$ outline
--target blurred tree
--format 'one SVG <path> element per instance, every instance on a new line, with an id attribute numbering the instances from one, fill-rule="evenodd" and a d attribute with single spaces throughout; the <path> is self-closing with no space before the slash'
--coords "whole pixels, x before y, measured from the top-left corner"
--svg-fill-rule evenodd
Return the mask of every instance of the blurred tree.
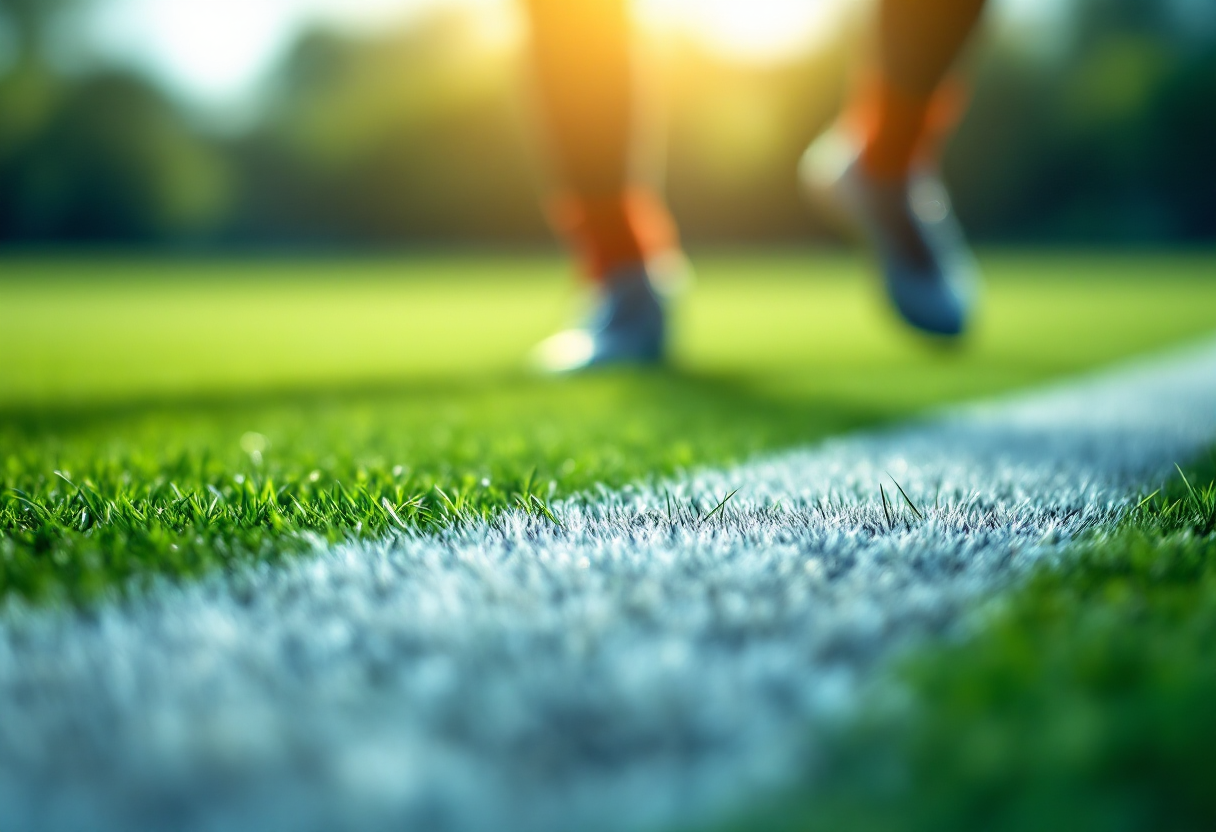
<path id="1" fill-rule="evenodd" d="M 808 210 L 794 173 L 806 145 L 833 119 L 840 104 L 850 63 L 845 56 L 857 44 L 843 39 L 801 60 L 774 65 L 741 65 L 728 62 L 697 44 L 688 41 L 671 45 L 668 116 L 667 185 L 672 207 L 688 240 L 704 243 L 786 244 L 825 237 L 829 233 L 820 219 Z"/>
<path id="2" fill-rule="evenodd" d="M 12 28 L 18 55 L 18 63 L 41 60 L 49 29 L 61 15 L 75 7 L 82 6 L 94 0 L 0 0 L 0 15 Z"/>
<path id="3" fill-rule="evenodd" d="M 0 160 L 0 239 L 34 242 L 78 241 L 91 242 L 152 242 L 196 237 L 216 229 L 226 218 L 230 186 L 224 159 L 191 132 L 170 103 L 141 79 L 127 74 L 106 72 L 53 91 L 36 128 L 9 142 Z M 28 74 L 0 86 L 0 112 L 30 95 Z"/>
<path id="4" fill-rule="evenodd" d="M 303 36 L 282 63 L 257 122 L 241 136 L 219 139 L 142 77 L 114 70 L 62 77 L 40 51 L 56 16 L 90 0 L 0 0 L 0 12 L 18 24 L 25 58 L 0 77 L 0 242 L 213 240 L 223 242 L 324 244 L 535 243 L 549 239 L 536 198 L 538 188 L 516 52 L 489 44 L 478 17 L 447 10 L 400 30 L 363 37 L 318 30 Z M 946 172 L 965 223 L 979 241 L 1157 244 L 1216 240 L 1216 4 L 1202 0 L 1076 0 L 1060 31 L 997 31 L 979 57 L 975 102 L 946 157 Z M 793 169 L 806 142 L 834 115 L 852 43 L 844 40 L 798 62 L 765 66 L 735 64 L 690 42 L 667 42 L 669 193 L 686 238 L 695 244 L 798 242 L 818 233 L 796 190 Z"/>
<path id="5" fill-rule="evenodd" d="M 86 0 L 0 0 L 0 23 L 10 31 L 15 55 L 10 62 L 10 70 L 0 80 L 0 163 L 19 144 L 38 131 L 52 110 L 61 85 L 53 76 L 46 61 L 45 49 L 50 27 L 60 14 Z"/>
<path id="6" fill-rule="evenodd" d="M 472 15 L 438 14 L 408 30 L 368 41 L 319 30 L 304 37 L 282 65 L 266 116 L 259 128 L 240 145 L 241 170 L 248 186 L 242 220 L 243 231 L 254 238 L 391 243 L 474 241 L 503 243 L 544 241 L 547 234 L 537 203 L 534 170 L 523 136 L 525 119 L 519 104 L 520 83 L 515 52 L 487 49 Z"/>
<path id="7" fill-rule="evenodd" d="M 1192 242 L 1216 238 L 1216 130 L 1216 5 L 1193 7 L 1156 0 L 1079 0 L 1072 8 L 1067 47 L 1045 57 L 1035 52 L 1033 40 L 997 39 L 982 59 L 975 102 L 946 160 L 961 215 L 979 238 L 1071 243 Z M 1206 31 L 1184 15 L 1197 14 L 1209 21 Z"/>

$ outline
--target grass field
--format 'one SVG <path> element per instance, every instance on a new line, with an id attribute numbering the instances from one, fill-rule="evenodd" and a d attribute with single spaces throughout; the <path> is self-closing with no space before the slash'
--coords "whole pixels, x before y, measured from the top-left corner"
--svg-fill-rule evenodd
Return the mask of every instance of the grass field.
<path id="1" fill-rule="evenodd" d="M 813 790 L 742 818 L 719 829 L 760 832 L 948 832 L 981 829 L 1001 832 L 1216 829 L 1216 754 L 1216 647 L 1216 448 L 1213 455 L 1146 500 L 1119 526 L 1079 543 L 1058 565 L 1040 567 L 1030 580 L 984 615 L 983 625 L 964 642 L 919 651 L 894 671 L 902 695 L 894 702 L 886 685 L 872 697 L 860 720 L 833 738 Z"/>
<path id="2" fill-rule="evenodd" d="M 989 278 L 985 314 L 971 342 L 952 351 L 918 341 L 892 324 L 857 260 L 809 255 L 708 257 L 699 261 L 700 284 L 677 311 L 676 362 L 668 371 L 604 374 L 560 381 L 534 378 L 523 369 L 527 347 L 563 322 L 573 300 L 557 259 L 419 258 L 398 261 L 238 262 L 7 260 L 0 268 L 0 597 L 83 602 L 155 575 L 188 576 L 232 563 L 281 557 L 307 546 L 306 532 L 328 539 L 382 535 L 398 524 L 423 529 L 522 503 L 538 511 L 548 497 L 714 464 L 903 416 L 943 402 L 1001 392 L 1216 330 L 1216 284 L 1211 257 L 991 256 L 984 262 Z"/>
<path id="3" fill-rule="evenodd" d="M 528 346 L 563 322 L 572 299 L 561 264 L 552 259 L 428 258 L 330 263 L 0 260 L 0 599 L 90 604 L 158 575 L 185 578 L 237 563 L 288 557 L 315 540 L 379 536 L 400 525 L 424 530 L 521 503 L 536 512 L 553 496 L 672 474 L 899 418 L 942 403 L 1016 389 L 1141 352 L 1210 335 L 1216 328 L 1216 259 L 1209 257 L 989 256 L 986 315 L 965 348 L 946 350 L 903 333 L 875 300 L 861 264 L 848 258 L 789 256 L 703 258 L 697 290 L 678 308 L 676 360 L 672 369 L 553 380 L 533 377 L 523 367 Z M 1114 528 L 1100 531 L 985 611 L 967 639 L 919 650 L 890 670 L 855 721 L 831 738 L 814 787 L 746 814 L 726 829 L 856 831 L 1213 829 L 1216 723 L 1216 461 L 1196 465 Z"/>

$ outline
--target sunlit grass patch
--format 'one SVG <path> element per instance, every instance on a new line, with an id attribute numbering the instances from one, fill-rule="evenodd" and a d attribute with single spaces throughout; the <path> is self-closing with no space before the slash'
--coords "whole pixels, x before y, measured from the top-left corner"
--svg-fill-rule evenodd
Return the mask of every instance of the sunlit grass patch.
<path id="1" fill-rule="evenodd" d="M 788 405 L 735 399 L 714 384 L 676 374 L 607 374 L 560 383 L 522 380 L 461 388 L 293 396 L 228 405 L 158 406 L 77 421 L 49 430 L 35 426 L 0 429 L 8 449 L 0 507 L 0 579 L 5 590 L 34 598 L 65 592 L 77 600 L 144 574 L 194 575 L 218 566 L 280 556 L 325 540 L 380 536 L 396 529 L 435 530 L 461 516 L 479 516 L 607 484 L 645 479 L 707 461 L 729 461 L 876 418 L 836 405 L 805 414 Z"/>
<path id="2" fill-rule="evenodd" d="M 965 349 L 942 352 L 893 325 L 862 262 L 832 255 L 702 257 L 698 287 L 676 310 L 675 366 L 667 371 L 610 373 L 560 381 L 532 378 L 521 369 L 528 347 L 563 322 L 568 276 L 556 258 L 446 257 L 357 261 L 11 261 L 0 281 L 0 596 L 85 601 L 152 575 L 189 576 L 236 563 L 279 558 L 316 542 L 437 528 L 460 516 L 484 516 L 521 503 L 535 508 L 554 497 L 741 460 L 751 455 L 894 419 L 943 402 L 1002 392 L 1216 329 L 1216 289 L 1205 257 L 989 257 L 988 311 Z"/>

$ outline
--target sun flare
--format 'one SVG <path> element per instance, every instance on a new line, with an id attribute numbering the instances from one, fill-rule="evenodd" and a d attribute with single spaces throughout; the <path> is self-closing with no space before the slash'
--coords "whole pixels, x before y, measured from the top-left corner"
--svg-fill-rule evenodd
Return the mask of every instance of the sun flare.
<path id="1" fill-rule="evenodd" d="M 257 85 L 300 30 L 318 21 L 364 31 L 377 31 L 446 6 L 465 6 L 483 22 L 487 49 L 511 49 L 522 40 L 525 27 L 518 0 L 260 0 L 252 5 L 244 0 L 112 0 L 93 9 L 90 17 L 100 52 L 153 69 L 167 82 L 200 100 L 235 100 Z M 660 34 L 678 33 L 692 38 L 714 52 L 737 60 L 763 63 L 791 59 L 833 35 L 847 0 L 633 0 L 640 24 Z"/>
<path id="2" fill-rule="evenodd" d="M 815 43 L 831 35 L 843 5 L 839 0 L 644 0 L 640 9 L 643 19 L 653 25 L 685 31 L 715 51 L 744 60 L 769 61 L 787 59 L 813 47 Z"/>

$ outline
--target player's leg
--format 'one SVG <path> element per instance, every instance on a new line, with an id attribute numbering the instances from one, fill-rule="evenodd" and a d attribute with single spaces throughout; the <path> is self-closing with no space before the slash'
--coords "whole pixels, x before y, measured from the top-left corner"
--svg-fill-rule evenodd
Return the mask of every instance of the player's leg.
<path id="1" fill-rule="evenodd" d="M 815 195 L 830 202 L 858 227 L 879 256 L 888 292 L 896 308 L 909 323 L 932 334 L 957 335 L 965 329 L 974 291 L 974 268 L 961 233 L 954 220 L 946 192 L 936 174 L 937 155 L 943 138 L 950 132 L 962 108 L 959 85 L 946 78 L 981 14 L 985 0 L 883 0 L 879 9 L 877 55 L 839 125 L 812 146 L 804 158 L 802 176 Z"/>
<path id="2" fill-rule="evenodd" d="M 879 10 L 877 68 L 864 84 L 855 106 L 861 108 L 865 132 L 863 162 L 868 172 L 885 180 L 906 177 L 918 159 L 937 152 L 936 144 L 952 127 L 957 111 L 958 88 L 942 85 L 974 28 L 985 4 L 984 0 L 883 0 Z"/>
<path id="3" fill-rule="evenodd" d="M 538 356 L 550 369 L 574 369 L 595 364 L 659 361 L 662 357 L 665 337 L 664 313 L 647 270 L 647 260 L 676 246 L 675 229 L 660 200 L 649 191 L 630 182 L 629 170 L 635 114 L 634 69 L 629 18 L 625 0 L 526 0 L 532 23 L 531 51 L 540 108 L 559 189 L 550 206 L 554 224 L 576 250 L 585 273 L 598 285 L 599 307 L 585 328 L 560 334 L 542 344 Z"/>

